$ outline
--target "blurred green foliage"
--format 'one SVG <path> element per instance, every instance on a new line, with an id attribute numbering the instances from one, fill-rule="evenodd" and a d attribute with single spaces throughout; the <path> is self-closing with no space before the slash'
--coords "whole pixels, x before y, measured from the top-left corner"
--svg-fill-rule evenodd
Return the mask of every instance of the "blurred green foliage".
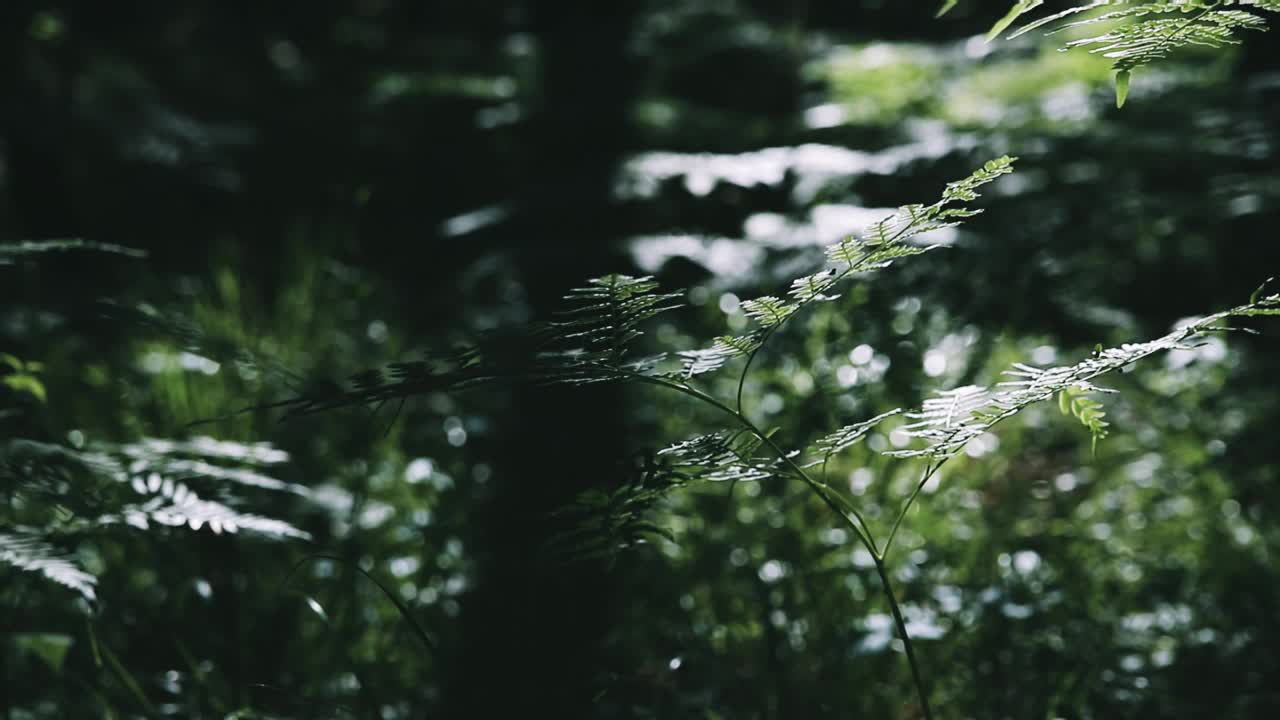
<path id="1" fill-rule="evenodd" d="M 57 252 L 0 253 L 0 441 L 31 440 L 76 450 L 155 438 L 269 442 L 290 458 L 271 472 L 306 495 L 236 490 L 235 509 L 291 522 L 312 540 L 277 542 L 190 526 L 58 535 L 58 550 L 98 577 L 94 606 L 37 575 L 0 566 L 0 717 L 489 717 L 510 712 L 613 718 L 915 717 L 914 692 L 870 558 L 801 484 L 777 481 L 690 485 L 652 498 L 657 533 L 610 557 L 565 564 L 548 551 L 571 525 L 584 490 L 606 505 L 657 449 L 723 422 L 685 397 L 640 389 L 564 391 L 524 388 L 424 393 L 407 402 L 289 417 L 244 409 L 334 388 L 364 369 L 451 352 L 461 340 L 551 317 L 564 290 L 605 271 L 656 275 L 665 291 L 688 287 L 686 307 L 645 326 L 646 350 L 692 349 L 749 325 L 741 304 L 821 266 L 822 248 L 1003 152 L 1021 156 L 1020 170 L 985 193 L 982 215 L 935 239 L 947 247 L 899 265 L 796 317 L 755 361 L 742 393 L 753 420 L 791 447 L 946 388 L 997 382 L 1010 363 L 1071 364 L 1103 346 L 1161 335 L 1180 319 L 1239 304 L 1277 265 L 1280 51 L 1262 35 L 1227 53 L 1176 55 L 1141 72 L 1122 111 L 1115 108 L 1109 63 L 1036 35 L 982 43 L 1009 4 L 961 3 L 936 22 L 930 8 L 884 2 L 409 3 L 380 1 L 306 7 L 185 2 L 145 10 L 79 2 L 12 2 L 0 11 L 4 118 L 0 122 L 0 244 L 81 236 L 91 243 Z M 1280 630 L 1275 429 L 1280 418 L 1275 327 L 1247 320 L 1264 334 L 1226 333 L 1115 375 L 1102 397 L 1109 433 L 1092 454 L 1078 420 L 1041 405 L 973 442 L 928 485 L 898 538 L 890 566 L 939 716 L 985 718 L 1269 717 L 1279 711 Z M 918 477 L 918 466 L 883 455 L 905 440 L 885 425 L 825 468 L 883 534 Z M 39 501 L 42 519 L 91 504 L 72 487 Z M 5 487 L 6 517 L 37 517 L 15 487 Z M 736 396 L 732 371 L 705 384 L 717 398 Z"/>

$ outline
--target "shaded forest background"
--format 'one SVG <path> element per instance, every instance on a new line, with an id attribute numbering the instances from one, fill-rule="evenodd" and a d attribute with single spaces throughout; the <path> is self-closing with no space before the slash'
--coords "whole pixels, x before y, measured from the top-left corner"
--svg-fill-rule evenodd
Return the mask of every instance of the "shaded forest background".
<path id="1" fill-rule="evenodd" d="M 454 717 L 749 718 L 909 716 L 912 689 L 869 563 L 800 488 L 782 482 L 694 487 L 673 496 L 659 522 L 676 537 L 578 563 L 547 558 L 559 511 L 586 490 L 622 483 L 631 459 L 718 423 L 680 398 L 621 388 L 430 393 L 394 409 L 338 411 L 282 421 L 277 411 L 224 415 L 552 313 L 565 290 L 606 271 L 656 275 L 666 289 L 689 288 L 687 310 L 649 330 L 654 347 L 692 348 L 744 319 L 737 304 L 821 263 L 821 248 L 906 202 L 931 202 L 945 182 L 1002 153 L 1020 156 L 1019 171 L 985 193 L 983 215 L 943 238 L 950 248 L 911 260 L 817 309 L 767 353 L 745 390 L 763 423 L 797 440 L 967 382 L 990 382 L 1011 361 L 1074 362 L 1094 347 L 1161 335 L 1178 320 L 1240 303 L 1280 265 L 1274 230 L 1280 214 L 1280 46 L 1264 35 L 1228 53 L 1190 54 L 1135 81 L 1128 106 L 1115 110 L 1108 63 L 1033 36 L 986 45 L 980 39 L 1003 3 L 965 3 L 939 21 L 920 3 L 754 1 L 214 3 L 6 2 L 0 14 L 0 242 L 73 237 L 145 250 L 145 259 L 73 251 L 0 265 L 0 351 L 41 363 L 46 399 L 6 389 L 0 435 L 80 443 L 192 436 L 270 443 L 290 454 L 275 476 L 307 488 L 305 496 L 254 495 L 250 508 L 301 527 L 312 540 L 268 542 L 243 534 L 119 529 L 73 549 L 101 577 L 92 614 L 64 589 L 6 569 L 0 576 L 0 712 L 10 717 Z M 1096 451 L 1054 407 L 1031 413 L 969 449 L 912 518 L 894 569 L 941 716 L 1030 718 L 1267 717 L 1280 710 L 1280 638 L 1275 428 L 1280 426 L 1276 329 L 1217 337 L 1114 378 L 1107 408 L 1115 428 Z M 891 517 L 913 474 L 876 453 L 896 439 L 876 434 L 834 470 L 873 518 Z M 359 567 L 387 585 L 431 635 L 428 649 Z"/>

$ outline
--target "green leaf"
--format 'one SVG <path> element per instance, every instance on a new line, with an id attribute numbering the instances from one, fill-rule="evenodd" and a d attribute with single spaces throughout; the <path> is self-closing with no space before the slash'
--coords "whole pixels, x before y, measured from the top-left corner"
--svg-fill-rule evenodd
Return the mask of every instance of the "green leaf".
<path id="1" fill-rule="evenodd" d="M 1275 276 L 1273 276 L 1268 278 L 1254 290 L 1249 299 L 1249 304 L 1253 305 L 1257 304 L 1261 294 L 1268 284 L 1275 280 Z"/>
<path id="2" fill-rule="evenodd" d="M 307 596 L 305 600 L 309 608 L 325 622 L 329 623 L 329 617 L 321 604 L 311 596 Z"/>
<path id="3" fill-rule="evenodd" d="M 43 403 L 47 401 L 47 395 L 46 390 L 42 382 L 38 379 L 31 375 L 24 374 L 8 375 L 1 379 L 5 385 L 17 392 L 25 392 L 30 394 Z"/>
<path id="4" fill-rule="evenodd" d="M 1117 108 L 1122 108 L 1127 98 L 1129 90 L 1131 75 L 1131 70 L 1121 70 L 1116 74 L 1115 83 L 1116 104 Z"/>
<path id="5" fill-rule="evenodd" d="M 1043 4 L 1043 0 L 1019 0 L 1010 10 L 1007 14 L 993 25 L 986 37 L 986 42 L 990 42 L 998 37 L 1006 30 L 1022 15 Z"/>
<path id="6" fill-rule="evenodd" d="M 935 14 L 935 18 L 940 18 L 951 10 L 957 5 L 959 0 L 945 0 L 943 4 Z"/>
<path id="7" fill-rule="evenodd" d="M 72 636 L 58 633 L 19 633 L 12 636 L 13 643 L 18 650 L 30 653 L 38 657 L 50 667 L 55 672 L 61 672 L 65 658 L 73 642 Z"/>

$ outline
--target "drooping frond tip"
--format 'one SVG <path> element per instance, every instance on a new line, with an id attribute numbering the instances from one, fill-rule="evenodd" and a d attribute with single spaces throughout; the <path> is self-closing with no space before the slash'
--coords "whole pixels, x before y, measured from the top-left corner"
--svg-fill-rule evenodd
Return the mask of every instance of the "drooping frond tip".
<path id="1" fill-rule="evenodd" d="M 1097 441 L 1106 437 L 1110 423 L 1104 420 L 1106 413 L 1102 404 L 1088 396 L 1096 392 L 1114 392 L 1083 383 L 1082 384 L 1065 388 L 1058 393 L 1059 408 L 1062 413 L 1076 418 L 1084 428 L 1088 430 L 1091 437 L 1091 452 L 1096 455 Z"/>

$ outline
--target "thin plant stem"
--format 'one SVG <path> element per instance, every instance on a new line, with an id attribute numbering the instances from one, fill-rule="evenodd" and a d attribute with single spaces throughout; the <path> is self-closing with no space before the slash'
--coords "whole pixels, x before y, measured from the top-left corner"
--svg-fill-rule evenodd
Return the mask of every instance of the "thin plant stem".
<path id="1" fill-rule="evenodd" d="M 890 548 L 902 523 L 924 487 L 945 462 L 945 458 L 936 462 L 929 466 L 908 498 L 893 525 L 882 551 L 881 558 L 887 557 Z"/>
<path id="2" fill-rule="evenodd" d="M 905 652 L 920 702 L 925 720 L 932 720 L 932 715 L 928 700 L 928 696 L 916 658 L 904 618 L 892 587 L 884 560 L 880 558 L 875 558 L 874 563 L 882 583 L 885 596 L 889 603 L 894 621 L 904 645 Z"/>
<path id="3" fill-rule="evenodd" d="M 848 523 L 864 546 L 876 557 L 879 553 L 869 525 L 859 511 L 846 503 L 839 502 L 843 499 L 832 494 L 826 485 L 815 480 L 796 463 L 789 454 L 774 442 L 772 438 L 741 413 L 704 392 L 694 387 L 663 378 L 628 372 L 625 374 L 640 381 L 665 387 L 698 399 L 728 414 L 769 447 L 790 470 L 807 484 L 828 506 Z"/>
<path id="4" fill-rule="evenodd" d="M 926 690 L 903 615 L 889 578 L 883 552 L 878 549 L 869 525 L 858 511 L 851 506 L 845 511 L 826 485 L 815 480 L 796 463 L 789 454 L 740 412 L 699 389 L 663 378 L 627 372 L 634 379 L 667 388 L 695 398 L 730 415 L 754 435 L 760 439 L 799 477 L 808 485 L 823 502 L 846 522 L 871 555 L 878 574 L 898 632 L 903 642 L 909 666 L 925 720 L 933 720 Z M 937 463 L 918 485 L 920 489 L 941 463 Z M 894 531 L 902 519 L 900 515 Z"/>

